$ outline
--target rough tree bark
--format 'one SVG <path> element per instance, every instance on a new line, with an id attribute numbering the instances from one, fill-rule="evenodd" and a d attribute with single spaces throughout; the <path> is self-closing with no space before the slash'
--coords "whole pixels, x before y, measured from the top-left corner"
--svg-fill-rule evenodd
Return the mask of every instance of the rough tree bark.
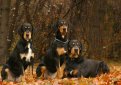
<path id="1" fill-rule="evenodd" d="M 7 40 L 8 26 L 9 12 L 9 7 L 10 9 L 9 5 L 10 7 L 10 0 L 2 0 L 2 4 L 1 9 L 2 11 L 1 16 L 1 20 L 0 33 L 0 64 L 3 64 L 4 63 L 6 59 L 7 53 L 8 49 L 7 51 Z"/>
<path id="2" fill-rule="evenodd" d="M 17 17 L 18 19 L 17 15 L 18 17 L 19 8 L 21 0 L 16 0 L 15 4 L 15 8 L 13 12 L 13 15 L 15 16 L 12 16 L 8 19 L 12 20 L 10 21 L 9 32 L 8 37 L 9 41 L 8 44 L 8 48 L 10 48 L 13 41 L 14 35 L 13 36 L 13 31 L 15 31 L 17 23 Z M 9 53 L 10 53 L 10 52 L 9 51 Z"/>

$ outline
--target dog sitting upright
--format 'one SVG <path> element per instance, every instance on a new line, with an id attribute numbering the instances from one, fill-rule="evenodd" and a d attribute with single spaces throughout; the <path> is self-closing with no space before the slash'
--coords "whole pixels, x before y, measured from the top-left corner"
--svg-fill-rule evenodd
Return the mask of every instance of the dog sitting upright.
<path id="1" fill-rule="evenodd" d="M 21 77 L 19 76 L 23 75 L 23 71 L 30 65 L 34 66 L 33 65 L 34 53 L 33 54 L 32 47 L 32 42 L 33 26 L 29 23 L 23 23 L 18 32 L 20 36 L 20 39 L 17 44 L 13 51 L 9 57 L 9 58 L 6 63 L 5 65 L 4 63 L 1 73 L 2 80 L 15 81 L 16 81 Z"/>
<path id="2" fill-rule="evenodd" d="M 66 21 L 60 20 L 56 23 L 56 29 L 55 27 L 56 33 L 56 35 L 55 39 L 50 47 L 47 51 L 46 56 L 44 58 L 43 63 L 41 62 L 37 68 L 36 71 L 36 73 L 38 77 L 42 74 L 43 74 L 43 69 L 46 69 L 46 71 L 44 75 L 44 77 L 49 78 L 62 78 L 63 76 L 63 72 L 61 74 L 60 70 L 61 70 L 63 71 L 65 66 L 65 56 L 67 51 L 67 47 L 68 41 L 67 32 L 68 28 L 65 22 Z M 60 72 L 60 75 L 57 74 Z"/>
<path id="3" fill-rule="evenodd" d="M 103 62 L 105 61 L 98 61 L 90 59 L 82 58 L 84 57 L 80 56 L 81 52 L 82 48 L 81 50 L 81 46 L 79 42 L 80 41 L 75 40 L 71 40 L 69 43 L 69 54 L 66 59 L 67 61 L 65 71 L 65 77 L 82 77 L 80 76 L 87 77 L 94 77 L 101 73 L 107 73 L 109 72 L 109 68 L 106 63 Z"/>

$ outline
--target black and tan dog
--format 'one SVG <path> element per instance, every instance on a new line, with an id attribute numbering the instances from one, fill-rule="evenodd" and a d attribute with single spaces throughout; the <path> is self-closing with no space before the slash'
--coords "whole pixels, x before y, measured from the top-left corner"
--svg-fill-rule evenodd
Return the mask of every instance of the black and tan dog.
<path id="1" fill-rule="evenodd" d="M 23 23 L 18 32 L 20 36 L 20 39 L 17 44 L 13 51 L 9 57 L 9 58 L 6 63 L 5 65 L 4 63 L 1 73 L 2 80 L 6 80 L 17 81 L 21 76 L 22 75 L 23 75 L 24 70 L 30 65 L 32 65 L 33 68 L 33 64 L 34 54 L 32 50 L 32 42 L 33 26 L 29 23 Z"/>
<path id="2" fill-rule="evenodd" d="M 89 59 L 88 59 L 81 57 L 81 49 L 82 51 L 81 46 L 79 42 L 80 41 L 75 40 L 71 40 L 69 43 L 69 54 L 66 59 L 67 59 L 65 71 L 65 77 L 82 77 L 80 76 L 87 77 L 94 77 L 101 73 L 107 73 L 109 72 L 109 68 L 106 63 L 103 62 L 105 61 L 100 61 Z"/>
<path id="3" fill-rule="evenodd" d="M 56 34 L 55 39 L 52 44 L 50 48 L 48 50 L 45 57 L 44 56 L 44 60 L 42 62 L 44 63 L 40 63 L 36 70 L 36 73 L 38 77 L 42 74 L 43 74 L 43 69 L 45 70 L 46 68 L 46 72 L 45 73 L 47 74 L 44 74 L 44 77 L 57 78 L 62 78 L 63 76 L 63 72 L 65 65 L 65 57 L 67 56 L 65 56 L 67 52 L 67 47 L 68 41 L 67 32 L 68 28 L 65 22 L 66 21 L 60 20 L 56 23 Z M 60 73 L 58 76 L 59 71 Z"/>

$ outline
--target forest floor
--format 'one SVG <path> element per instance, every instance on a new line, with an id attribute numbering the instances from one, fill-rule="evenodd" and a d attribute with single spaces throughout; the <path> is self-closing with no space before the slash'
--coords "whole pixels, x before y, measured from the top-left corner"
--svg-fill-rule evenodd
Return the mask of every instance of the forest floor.
<path id="1" fill-rule="evenodd" d="M 101 74 L 101 75 L 94 78 L 82 78 L 84 77 L 78 78 L 74 78 L 66 79 L 68 78 L 60 79 L 52 79 L 54 80 L 50 79 L 46 80 L 47 79 L 41 79 L 43 78 L 36 79 L 35 68 L 34 71 L 34 75 L 30 75 L 30 73 L 26 71 L 25 74 L 25 79 L 22 79 L 25 81 L 21 82 L 17 83 L 18 82 L 9 82 L 3 81 L 5 82 L 0 82 L 0 85 L 121 85 L 121 62 L 113 61 L 109 61 L 107 62 L 110 68 L 110 73 L 106 74 Z M 35 67 L 36 69 L 37 64 Z M 0 67 L 1 69 L 1 65 Z"/>

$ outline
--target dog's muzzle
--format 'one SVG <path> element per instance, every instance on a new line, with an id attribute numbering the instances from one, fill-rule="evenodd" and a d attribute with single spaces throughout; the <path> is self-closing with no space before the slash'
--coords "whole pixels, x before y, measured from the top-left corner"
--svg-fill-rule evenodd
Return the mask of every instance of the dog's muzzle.
<path id="1" fill-rule="evenodd" d="M 26 31 L 26 36 L 28 39 L 30 35 L 30 31 Z"/>
<path id="2" fill-rule="evenodd" d="M 78 53 L 79 49 L 79 47 L 75 46 L 74 49 L 75 53 Z"/>

